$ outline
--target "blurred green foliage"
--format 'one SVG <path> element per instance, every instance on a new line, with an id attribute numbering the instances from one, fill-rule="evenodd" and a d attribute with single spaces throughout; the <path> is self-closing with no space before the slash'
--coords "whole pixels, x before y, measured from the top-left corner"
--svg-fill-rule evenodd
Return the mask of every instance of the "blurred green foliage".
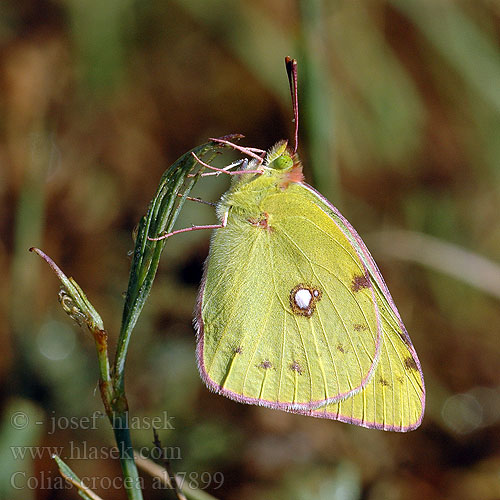
<path id="1" fill-rule="evenodd" d="M 168 240 L 160 272 L 133 338 L 127 364 L 127 390 L 132 414 L 144 420 L 131 434 L 137 448 L 151 447 L 152 434 L 145 424 L 150 417 L 175 417 L 159 434 L 164 445 L 179 453 L 171 460 L 177 472 L 223 472 L 224 482 L 203 485 L 219 498 L 410 499 L 414 498 L 495 499 L 500 498 L 500 364 L 498 286 L 500 167 L 500 7 L 496 1 L 377 0 L 373 2 L 264 0 L 166 0 L 162 2 L 26 0 L 0 3 L 0 195 L 2 204 L 0 257 L 5 273 L 0 283 L 0 363 L 2 404 L 0 498 L 77 498 L 77 492 L 46 488 L 36 480 L 58 476 L 47 447 L 66 447 L 61 455 L 80 477 L 119 477 L 119 461 L 105 458 L 70 459 L 72 449 L 108 447 L 114 442 L 106 420 L 100 417 L 94 430 L 65 426 L 68 417 L 85 417 L 103 409 L 96 389 L 97 367 L 92 340 L 70 325 L 56 302 L 57 282 L 27 248 L 39 245 L 78 281 L 116 339 L 130 263 L 131 233 L 147 206 L 166 167 L 187 150 L 213 136 L 241 131 L 247 145 L 266 148 L 293 131 L 283 56 L 299 58 L 301 137 L 300 151 L 308 179 L 337 205 L 364 237 L 380 265 L 420 356 L 428 390 L 428 409 L 422 427 L 409 435 L 395 435 L 242 405 L 211 394 L 202 386 L 196 371 L 191 317 L 210 235 L 197 231 Z M 393 228 L 429 235 L 464 251 L 452 277 L 443 262 L 452 262 L 447 246 L 414 248 L 409 241 L 389 237 Z M 186 204 L 177 226 L 215 222 L 213 209 Z M 224 178 L 200 181 L 196 194 L 214 202 L 226 187 Z M 43 451 L 35 460 L 15 459 L 11 447 L 29 445 Z M 99 483 L 96 492 L 105 498 L 124 498 L 124 492 Z M 24 483 L 25 489 L 12 489 L 11 478 L 15 471 L 26 471 Z M 24 430 L 13 425 L 12 414 L 18 410 L 30 417 Z M 145 498 L 165 498 L 147 479 Z M 460 277 L 465 271 L 483 285 L 480 290 Z M 474 256 L 489 259 L 486 273 Z"/>

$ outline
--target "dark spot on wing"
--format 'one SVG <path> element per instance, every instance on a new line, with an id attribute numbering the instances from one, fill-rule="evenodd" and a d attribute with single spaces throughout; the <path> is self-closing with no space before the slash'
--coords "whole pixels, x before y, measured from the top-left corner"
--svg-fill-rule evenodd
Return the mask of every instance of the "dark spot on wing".
<path id="1" fill-rule="evenodd" d="M 339 343 L 336 348 L 338 348 L 336 349 L 342 353 L 344 353 L 345 352 L 343 347 L 342 344 Z"/>
<path id="2" fill-rule="evenodd" d="M 379 383 L 383 386 L 389 386 L 389 382 L 385 379 L 381 377 L 379 380 Z"/>
<path id="3" fill-rule="evenodd" d="M 242 350 L 241 346 L 239 346 L 235 348 L 234 351 L 235 354 L 242 354 L 243 351 Z"/>
<path id="4" fill-rule="evenodd" d="M 403 384 L 404 382 L 404 377 L 400 376 L 397 376 L 396 379 L 399 383 Z"/>
<path id="5" fill-rule="evenodd" d="M 254 217 L 247 219 L 250 224 L 258 228 L 265 229 L 269 232 L 270 232 L 274 230 L 269 224 L 269 214 L 265 212 L 262 212 L 259 217 Z"/>
<path id="6" fill-rule="evenodd" d="M 300 365 L 295 361 L 290 365 L 290 370 L 298 372 L 301 376 L 302 372 L 302 369 Z"/>
<path id="7" fill-rule="evenodd" d="M 418 370 L 417 364 L 416 364 L 415 360 L 411 357 L 407 357 L 404 361 L 405 368 L 409 370 Z"/>
<path id="8" fill-rule="evenodd" d="M 355 275 L 353 278 L 351 286 L 352 290 L 352 291 L 357 292 L 364 288 L 369 288 L 371 285 L 369 278 L 365 275 Z"/>
<path id="9" fill-rule="evenodd" d="M 399 331 L 398 333 L 401 339 L 406 345 L 410 345 L 410 343 L 402 331 Z"/>
<path id="10" fill-rule="evenodd" d="M 355 331 L 363 331 L 367 329 L 367 326 L 362 324 L 354 324 L 353 326 Z"/>
<path id="11" fill-rule="evenodd" d="M 270 361 L 266 360 L 263 360 L 258 366 L 258 367 L 263 369 L 266 370 L 273 367 Z"/>

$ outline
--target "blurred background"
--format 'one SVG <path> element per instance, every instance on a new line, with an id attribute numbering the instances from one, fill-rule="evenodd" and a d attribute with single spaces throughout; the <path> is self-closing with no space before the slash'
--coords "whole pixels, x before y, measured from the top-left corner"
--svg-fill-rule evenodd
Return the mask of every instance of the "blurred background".
<path id="1" fill-rule="evenodd" d="M 114 440 L 106 418 L 85 430 L 82 419 L 103 411 L 97 385 L 97 365 L 92 338 L 71 322 L 57 303 L 58 282 L 47 266 L 27 249 L 38 245 L 79 283 L 102 316 L 113 344 L 118 333 L 133 244 L 131 231 L 145 212 L 163 171 L 182 154 L 210 137 L 239 132 L 246 135 L 245 144 L 263 149 L 293 134 L 291 106 L 283 59 L 286 54 L 299 59 L 300 149 L 308 181 L 324 193 L 358 229 L 380 266 L 419 354 L 427 387 L 427 408 L 422 427 L 408 434 L 386 433 L 234 403 L 211 393 L 201 384 L 195 364 L 192 314 L 210 234 L 196 231 L 168 241 L 152 294 L 131 340 L 126 382 L 131 414 L 142 419 L 131 435 L 136 448 L 149 447 L 153 437 L 145 422 L 152 417 L 167 418 L 159 437 L 170 448 L 173 469 L 192 474 L 204 490 L 220 499 L 491 499 L 500 499 L 500 222 L 500 3 L 493 0 L 464 1 L 382 0 L 367 2 L 304 0 L 171 0 L 138 2 L 130 0 L 21 0 L 0 2 L 0 262 L 5 274 L 0 281 L 0 406 L 0 499 L 77 499 L 77 492 L 54 486 L 58 473 L 50 455 L 54 446 L 81 477 L 98 478 L 95 491 L 104 498 L 125 498 L 125 491 L 100 479 L 120 476 L 119 462 L 103 455 Z M 187 203 L 177 226 L 216 222 L 212 209 Z M 225 178 L 198 182 L 197 194 L 215 202 L 227 186 Z M 145 476 L 145 499 L 170 498 Z"/>

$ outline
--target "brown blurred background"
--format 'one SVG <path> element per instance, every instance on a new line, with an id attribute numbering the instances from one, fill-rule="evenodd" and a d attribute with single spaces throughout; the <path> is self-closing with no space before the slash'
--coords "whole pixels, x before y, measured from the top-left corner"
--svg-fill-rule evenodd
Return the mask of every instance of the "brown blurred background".
<path id="1" fill-rule="evenodd" d="M 493 0 L 470 1 L 378 0 L 372 2 L 265 0 L 142 0 L 21 0 L 0 3 L 0 263 L 4 272 L 0 284 L 0 357 L 2 422 L 0 426 L 0 499 L 78 499 L 76 491 L 53 486 L 58 474 L 47 447 L 62 446 L 69 465 L 82 477 L 97 478 L 96 492 L 104 498 L 125 498 L 125 492 L 100 479 L 120 477 L 119 463 L 103 454 L 113 443 L 112 433 L 104 417 L 91 429 L 83 429 L 84 418 L 103 410 L 96 385 L 98 376 L 93 341 L 64 315 L 57 301 L 58 283 L 46 265 L 26 249 L 39 245 L 78 281 L 102 316 L 113 342 L 119 327 L 130 262 L 133 228 L 145 211 L 163 171 L 182 154 L 212 136 L 243 132 L 246 145 L 263 148 L 292 135 L 291 112 L 283 59 L 286 54 L 299 59 L 301 131 L 300 149 L 308 180 L 329 197 L 359 231 L 379 263 L 419 354 L 428 390 L 427 411 L 421 428 L 409 434 L 393 434 L 238 404 L 210 393 L 201 383 L 195 366 L 192 312 L 210 235 L 203 232 L 180 235 L 168 242 L 152 294 L 131 340 L 126 379 L 131 414 L 142 419 L 131 435 L 136 448 L 150 447 L 152 436 L 146 419 L 173 417 L 159 434 L 177 472 L 190 472 L 205 490 L 221 499 L 500 499 L 500 222 L 500 3 Z M 185 207 L 178 226 L 215 221 L 213 211 L 197 205 Z M 227 186 L 221 178 L 199 183 L 196 191 L 207 200 L 216 200 Z M 146 476 L 145 499 L 173 498 L 155 488 Z M 23 460 L 17 450 L 28 450 Z"/>

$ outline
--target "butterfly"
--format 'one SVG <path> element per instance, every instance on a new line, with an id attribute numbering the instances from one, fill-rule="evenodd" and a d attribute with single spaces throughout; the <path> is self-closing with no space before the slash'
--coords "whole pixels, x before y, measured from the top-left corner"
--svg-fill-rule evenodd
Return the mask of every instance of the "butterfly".
<path id="1" fill-rule="evenodd" d="M 217 215 L 221 222 L 214 231 L 196 306 L 197 360 L 201 377 L 210 390 L 237 401 L 309 416 L 337 420 L 370 428 L 404 432 L 420 426 L 425 406 L 425 387 L 420 362 L 382 275 L 360 236 L 338 210 L 316 190 L 304 182 L 301 163 L 296 153 L 298 128 L 297 83 L 296 60 L 286 59 L 295 113 L 295 149 L 291 151 L 286 141 L 280 141 L 262 157 L 255 150 L 228 143 L 253 158 L 234 174 L 231 186 L 217 204 Z"/>

